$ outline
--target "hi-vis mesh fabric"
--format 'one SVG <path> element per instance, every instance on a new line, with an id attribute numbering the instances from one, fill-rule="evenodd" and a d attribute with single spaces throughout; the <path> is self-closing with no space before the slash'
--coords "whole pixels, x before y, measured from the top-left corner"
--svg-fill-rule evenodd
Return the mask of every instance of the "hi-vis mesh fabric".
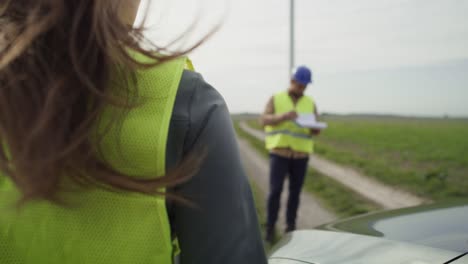
<path id="1" fill-rule="evenodd" d="M 265 126 L 266 138 L 265 143 L 268 150 L 276 148 L 290 148 L 296 151 L 306 153 L 313 153 L 313 142 L 311 138 L 309 129 L 300 127 L 295 123 L 291 121 L 286 121 L 274 126 Z M 291 111 L 295 111 L 299 114 L 309 114 L 314 112 L 315 107 L 312 98 L 303 95 L 295 105 L 287 92 L 282 92 L 277 94 L 273 97 L 275 114 L 283 114 Z"/>
<path id="2" fill-rule="evenodd" d="M 172 263 L 172 247 L 169 224 L 164 200 L 163 198 L 124 192 L 114 192 L 99 188 L 64 193 L 64 200 L 68 203 L 68 207 L 59 207 L 43 201 L 30 202 L 18 211 L 14 207 L 18 193 L 12 182 L 6 177 L 0 175 L 0 264 L 40 263 L 54 264 L 71 263 L 113 264 L 126 263 Z M 170 119 L 177 90 L 186 60 L 182 58 L 169 62 L 152 69 L 139 72 L 138 77 L 139 95 L 145 98 L 144 104 L 130 111 L 118 127 L 111 127 L 102 144 L 102 157 L 118 171 L 137 177 L 152 177 L 165 174 L 165 163 L 166 143 Z M 104 111 L 102 120 L 96 125 L 96 132 L 102 131 L 115 109 L 110 107 Z"/>

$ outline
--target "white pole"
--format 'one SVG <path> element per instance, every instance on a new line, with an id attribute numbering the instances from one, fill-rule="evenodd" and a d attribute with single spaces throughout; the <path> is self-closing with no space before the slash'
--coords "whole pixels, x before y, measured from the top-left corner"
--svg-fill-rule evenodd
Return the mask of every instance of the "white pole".
<path id="1" fill-rule="evenodd" d="M 295 16 L 294 18 L 295 10 L 295 0 L 290 0 L 290 58 L 289 73 L 291 74 L 293 69 L 295 66 L 295 45 L 294 41 L 295 35 Z"/>

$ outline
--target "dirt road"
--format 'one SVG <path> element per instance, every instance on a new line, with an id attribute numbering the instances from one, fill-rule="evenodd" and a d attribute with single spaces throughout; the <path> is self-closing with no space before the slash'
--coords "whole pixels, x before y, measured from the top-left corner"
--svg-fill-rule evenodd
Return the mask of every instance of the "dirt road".
<path id="1" fill-rule="evenodd" d="M 308 193 L 302 192 L 300 200 L 300 205 L 298 214 L 297 225 L 297 229 L 309 229 L 336 219 L 335 215 L 324 208 L 322 206 L 317 200 L 317 199 Z M 239 145 L 243 160 L 244 166 L 248 174 L 255 182 L 266 198 L 269 186 L 268 161 L 254 150 L 245 140 L 239 139 Z M 281 231 L 285 228 L 285 212 L 287 197 L 287 184 L 285 184 L 281 202 L 281 207 L 279 215 L 279 222 L 277 226 Z M 265 222 L 265 219 L 260 219 L 261 222 Z"/>
<path id="2" fill-rule="evenodd" d="M 418 205 L 423 203 L 426 201 L 421 198 L 393 187 L 381 183 L 368 176 L 363 175 L 354 169 L 349 167 L 340 165 L 333 162 L 312 154 L 309 162 L 309 166 L 323 174 L 338 181 L 349 188 L 386 209 L 391 209 L 407 207 Z M 250 127 L 244 122 L 240 122 L 241 129 L 260 140 L 264 140 L 265 136 L 263 132 Z"/>

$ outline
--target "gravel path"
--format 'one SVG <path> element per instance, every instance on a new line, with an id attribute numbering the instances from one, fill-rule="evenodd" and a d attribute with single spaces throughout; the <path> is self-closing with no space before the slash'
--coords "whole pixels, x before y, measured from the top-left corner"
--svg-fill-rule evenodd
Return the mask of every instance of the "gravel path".
<path id="1" fill-rule="evenodd" d="M 333 162 L 312 154 L 309 162 L 309 166 L 323 174 L 338 181 L 349 188 L 386 209 L 391 209 L 407 207 L 418 205 L 426 202 L 424 199 L 390 186 L 381 183 L 368 176 L 363 175 L 354 169 L 349 167 L 340 165 Z M 250 127 L 244 122 L 240 122 L 240 126 L 244 131 L 257 138 L 263 141 L 265 136 L 263 131 L 257 130 Z"/>
<path id="2" fill-rule="evenodd" d="M 257 186 L 266 198 L 268 194 L 269 184 L 269 177 L 268 172 L 269 168 L 268 164 L 268 160 L 263 157 L 259 154 L 243 139 L 238 139 L 240 150 L 242 156 L 244 167 L 250 178 L 254 180 Z M 301 193 L 297 222 L 297 229 L 310 229 L 322 224 L 335 220 L 337 217 L 329 211 L 323 208 L 316 198 L 305 192 Z M 278 230 L 283 231 L 285 227 L 285 212 L 287 197 L 287 184 L 285 184 L 283 193 L 281 198 L 281 208 L 279 213 Z M 262 223 L 266 221 L 266 219 L 259 219 Z"/>

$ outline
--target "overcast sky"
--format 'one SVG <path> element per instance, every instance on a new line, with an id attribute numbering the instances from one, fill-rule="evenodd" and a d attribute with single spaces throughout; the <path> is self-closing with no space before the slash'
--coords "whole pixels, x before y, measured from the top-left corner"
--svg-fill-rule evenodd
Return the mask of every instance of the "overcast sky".
<path id="1" fill-rule="evenodd" d="M 296 0 L 296 61 L 298 65 L 307 65 L 313 69 L 315 83 L 307 89 L 307 93 L 315 98 L 321 112 L 350 113 L 382 113 L 435 116 L 446 114 L 454 116 L 468 116 L 468 0 Z M 267 99 L 274 93 L 286 89 L 288 85 L 289 50 L 289 0 L 149 0 L 147 25 L 153 29 L 147 32 L 151 39 L 161 44 L 179 34 L 194 20 L 198 20 L 198 25 L 188 43 L 192 43 L 220 21 L 224 24 L 217 33 L 191 55 L 197 70 L 202 73 L 206 80 L 218 89 L 226 100 L 232 112 L 262 112 Z"/>

